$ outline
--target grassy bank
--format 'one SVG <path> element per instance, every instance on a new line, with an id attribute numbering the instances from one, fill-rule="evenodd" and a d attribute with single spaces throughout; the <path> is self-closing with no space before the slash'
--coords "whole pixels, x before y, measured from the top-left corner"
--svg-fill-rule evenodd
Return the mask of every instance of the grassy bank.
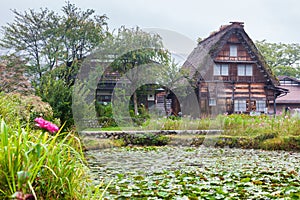
<path id="1" fill-rule="evenodd" d="M 209 145 L 217 147 L 246 148 L 273 150 L 300 150 L 300 118 L 297 116 L 293 116 L 286 114 L 287 115 L 275 116 L 277 117 L 264 115 L 259 116 L 241 115 L 220 115 L 214 118 L 192 119 L 183 118 L 181 119 L 170 119 L 164 118 L 146 121 L 143 126 L 135 129 L 141 130 L 145 130 L 145 134 L 137 134 L 134 136 L 123 136 L 123 138 L 114 139 L 107 139 L 106 142 L 109 146 L 146 145 L 154 145 L 158 144 L 163 145 L 167 144 L 172 145 L 183 145 L 192 146 Z M 146 130 L 216 130 L 214 129 L 223 130 L 222 133 L 215 135 L 196 135 L 190 134 L 161 135 L 155 136 L 151 133 L 150 135 Z M 84 143 L 88 149 L 95 149 L 108 146 L 106 145 L 102 145 L 104 140 L 97 139 L 90 137 L 85 140 Z M 103 131 L 109 131 L 122 130 L 122 127 L 109 127 L 99 130 Z"/>
<path id="2" fill-rule="evenodd" d="M 92 137 L 85 137 L 83 141 L 84 147 L 87 150 L 103 149 L 108 148 L 114 147 L 131 146 L 133 145 L 138 146 L 160 146 L 164 145 L 175 146 L 185 146 L 198 147 L 202 145 L 206 146 L 219 147 L 223 148 L 224 147 L 234 148 L 251 149 L 276 150 L 296 151 L 300 151 L 300 136 L 291 136 L 279 137 L 271 135 L 259 135 L 255 137 L 247 136 L 218 135 L 217 136 L 201 135 L 160 135 L 154 136 L 146 133 L 142 135 L 144 136 L 138 135 L 129 139 L 128 137 L 119 139 L 103 139 Z"/>

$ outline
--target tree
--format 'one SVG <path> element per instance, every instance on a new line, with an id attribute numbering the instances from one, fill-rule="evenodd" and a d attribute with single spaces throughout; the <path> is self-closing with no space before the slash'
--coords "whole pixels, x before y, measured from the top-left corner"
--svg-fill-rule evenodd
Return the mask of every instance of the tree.
<path id="1" fill-rule="evenodd" d="M 3 27 L 4 36 L 0 41 L 1 46 L 11 50 L 27 61 L 23 66 L 23 73 L 29 76 L 35 89 L 37 95 L 41 96 L 44 101 L 49 102 L 53 109 L 55 117 L 60 118 L 63 123 L 67 120 L 67 123 L 72 122 L 72 112 L 71 108 L 72 100 L 72 90 L 77 73 L 84 58 L 109 35 L 107 28 L 107 17 L 104 15 L 95 15 L 95 11 L 91 9 L 83 10 L 66 1 L 66 5 L 62 7 L 62 14 L 60 15 L 46 8 L 36 11 L 31 9 L 23 13 L 13 10 L 15 17 L 14 22 L 10 23 Z M 17 66 L 12 67 L 13 71 Z"/>
<path id="2" fill-rule="evenodd" d="M 112 39 L 112 43 L 110 44 L 115 51 L 111 53 L 117 56 L 111 65 L 114 70 L 118 72 L 125 77 L 130 81 L 132 85 L 136 85 L 143 78 L 140 72 L 143 65 L 157 63 L 165 65 L 169 62 L 169 55 L 168 51 L 164 50 L 163 47 L 162 41 L 159 35 L 155 34 L 151 34 L 143 31 L 137 27 L 132 29 L 121 27 L 116 35 Z M 136 91 L 133 91 L 133 95 L 134 111 L 135 115 L 138 115 L 138 104 L 137 95 Z"/>
<path id="3" fill-rule="evenodd" d="M 267 63 L 271 68 L 276 75 L 284 75 L 293 77 L 298 78 L 300 78 L 300 44 L 295 44 L 297 43 L 292 44 L 276 43 L 269 43 L 265 41 L 267 40 L 263 40 L 261 41 L 256 41 L 256 45 L 265 58 Z"/>
<path id="4" fill-rule="evenodd" d="M 1 46 L 5 48 L 12 49 L 16 53 L 22 54 L 23 57 L 29 61 L 29 63 L 32 67 L 27 68 L 26 72 L 38 78 L 41 78 L 42 74 L 46 70 L 42 65 L 42 63 L 44 43 L 43 38 L 44 34 L 48 29 L 45 22 L 53 23 L 51 16 L 56 16 L 52 14 L 54 13 L 46 9 L 41 9 L 40 12 L 36 12 L 33 10 L 26 11 L 23 13 L 13 10 L 14 15 L 15 13 L 15 19 L 13 23 L 9 23 L 3 27 L 4 33 L 4 37 L 1 41 Z"/>
<path id="5" fill-rule="evenodd" d="M 17 56 L 13 54 L 9 56 L 2 56 L 0 62 L 0 92 L 10 93 L 11 92 L 16 92 L 24 94 L 33 94 L 34 92 L 32 85 L 30 83 L 29 79 L 25 76 L 24 75 L 24 69 L 26 65 L 26 61 L 23 60 Z"/>
<path id="6" fill-rule="evenodd" d="M 75 5 L 68 2 L 66 6 L 63 7 L 64 16 L 62 16 L 62 21 L 61 25 L 63 38 L 63 42 L 65 50 L 65 61 L 69 63 L 74 61 L 76 59 L 81 60 L 88 54 L 97 46 L 104 40 L 108 33 L 106 28 L 107 22 L 106 24 L 107 17 L 104 15 L 100 16 L 96 15 L 92 18 L 95 11 L 91 9 L 87 9 L 86 11 L 83 11 L 75 6 Z"/>
<path id="7" fill-rule="evenodd" d="M 1 39 L 0 44 L 2 47 L 14 50 L 14 52 L 20 54 L 29 61 L 26 71 L 38 83 L 45 72 L 50 71 L 59 65 L 64 64 L 71 68 L 76 61 L 81 60 L 106 37 L 107 33 L 106 24 L 107 17 L 104 15 L 100 16 L 94 14 L 95 11 L 90 9 L 83 11 L 68 1 L 62 9 L 63 14 L 61 15 L 47 9 L 40 9 L 38 12 L 32 9 L 23 13 L 13 10 L 15 15 L 15 19 L 13 23 L 9 23 L 3 27 L 4 37 Z M 67 72 L 73 69 L 66 69 Z"/>

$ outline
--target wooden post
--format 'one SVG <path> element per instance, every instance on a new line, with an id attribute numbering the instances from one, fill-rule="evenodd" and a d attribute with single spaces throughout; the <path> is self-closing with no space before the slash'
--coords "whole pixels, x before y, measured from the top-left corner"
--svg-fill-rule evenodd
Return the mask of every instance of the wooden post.
<path id="1" fill-rule="evenodd" d="M 235 108 L 234 110 L 235 106 L 234 104 L 235 102 L 235 83 L 233 80 L 232 85 L 232 113 L 236 112 L 235 111 Z"/>
<path id="2" fill-rule="evenodd" d="M 274 116 L 276 116 L 276 94 L 274 92 Z"/>
<path id="3" fill-rule="evenodd" d="M 197 86 L 198 91 L 197 94 L 198 92 L 197 97 L 198 95 L 198 99 L 199 113 L 199 117 L 200 119 L 202 114 L 201 105 L 201 99 L 202 101 L 201 94 L 201 84 L 202 83 L 198 82 L 198 88 Z"/>

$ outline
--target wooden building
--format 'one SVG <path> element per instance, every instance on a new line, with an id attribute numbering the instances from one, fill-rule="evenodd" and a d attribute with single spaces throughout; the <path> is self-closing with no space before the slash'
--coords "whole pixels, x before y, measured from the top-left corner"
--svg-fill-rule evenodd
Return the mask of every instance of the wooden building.
<path id="1" fill-rule="evenodd" d="M 269 67 L 251 39 L 245 31 L 243 22 L 231 22 L 230 25 L 223 26 L 217 31 L 212 33 L 210 36 L 199 42 L 196 48 L 192 52 L 183 66 L 184 69 L 188 69 L 191 82 L 195 86 L 201 115 L 210 115 L 224 113 L 248 113 L 252 112 L 261 113 L 265 112 L 272 113 L 276 113 L 276 99 L 280 96 L 286 94 L 288 90 L 283 88 L 278 87 L 279 82 Z"/>
<path id="2" fill-rule="evenodd" d="M 147 110 L 151 109 L 155 109 L 157 113 L 163 114 L 167 113 L 165 109 L 170 110 L 170 101 L 164 99 L 166 95 L 164 89 L 157 85 L 151 84 L 147 84 L 136 90 L 138 99 L 137 100 L 139 106 L 143 105 Z M 96 101 L 101 104 L 106 104 L 112 102 L 112 96 L 117 83 L 120 82 L 125 85 L 127 84 L 131 85 L 131 82 L 126 78 L 120 81 L 121 75 L 110 67 L 107 67 L 106 70 L 100 78 L 97 85 L 96 92 L 95 97 L 96 95 Z M 166 104 L 163 102 L 166 101 Z"/>
<path id="3" fill-rule="evenodd" d="M 300 80 L 298 80 L 298 79 L 286 76 L 279 76 L 278 78 L 280 82 L 280 87 L 284 88 L 290 91 L 287 93 L 288 94 L 277 99 L 277 112 L 279 113 L 284 111 L 287 109 L 291 111 L 292 112 L 296 109 L 300 109 Z"/>

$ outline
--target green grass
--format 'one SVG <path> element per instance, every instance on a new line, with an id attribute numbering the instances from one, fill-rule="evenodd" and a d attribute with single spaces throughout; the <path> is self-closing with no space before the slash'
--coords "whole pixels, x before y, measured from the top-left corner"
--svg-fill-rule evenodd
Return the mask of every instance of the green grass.
<path id="1" fill-rule="evenodd" d="M 253 116 L 242 114 L 234 114 L 232 115 L 219 115 L 215 117 L 210 117 L 199 119 L 182 118 L 180 119 L 156 118 L 147 120 L 142 126 L 136 127 L 132 127 L 136 130 L 204 130 L 217 129 L 225 131 L 226 135 L 247 136 L 255 136 L 263 134 L 276 134 L 279 136 L 295 136 L 300 135 L 300 118 L 288 115 L 272 116 L 263 115 L 259 116 Z M 85 130 L 92 131 L 117 131 L 130 129 L 130 127 L 107 127 L 105 128 L 90 128 Z"/>
<path id="2" fill-rule="evenodd" d="M 122 129 L 122 127 L 104 127 L 102 128 L 88 128 L 83 131 L 121 131 Z"/>

